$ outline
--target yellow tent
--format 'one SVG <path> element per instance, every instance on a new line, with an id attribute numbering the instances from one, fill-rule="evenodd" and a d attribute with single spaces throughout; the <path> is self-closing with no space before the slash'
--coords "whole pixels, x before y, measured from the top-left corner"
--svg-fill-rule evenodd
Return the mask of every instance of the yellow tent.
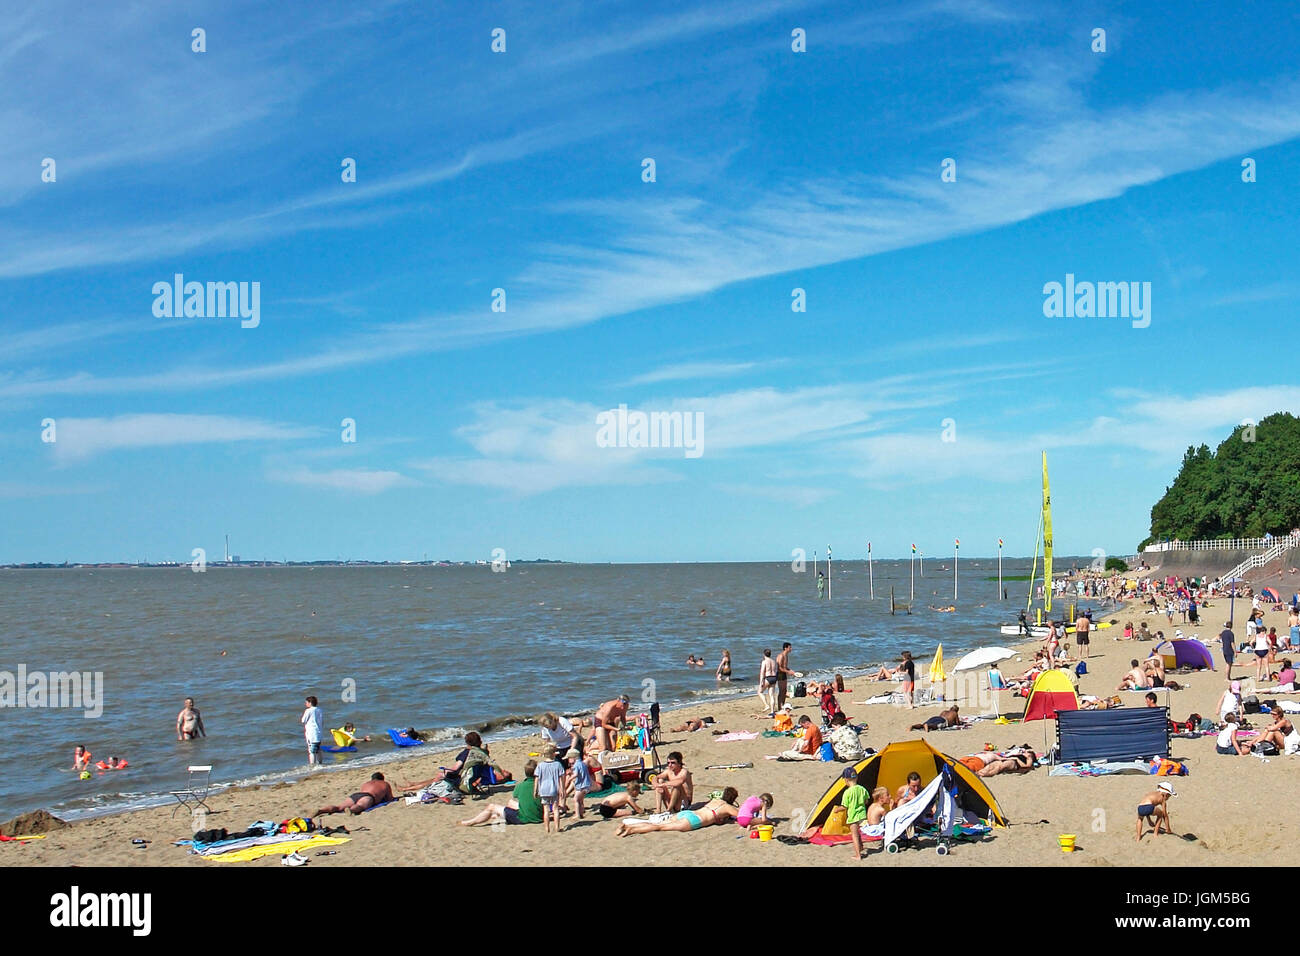
<path id="1" fill-rule="evenodd" d="M 972 810 L 995 826 L 1007 826 L 1006 818 L 995 798 L 981 778 L 954 758 L 935 749 L 924 739 L 890 743 L 881 751 L 866 758 L 855 765 L 858 776 L 856 782 L 870 793 L 876 786 L 885 786 L 892 794 L 906 784 L 908 774 L 914 771 L 920 775 L 923 787 L 929 784 L 945 764 L 953 772 L 958 789 L 958 803 L 964 809 Z M 848 781 L 838 776 L 814 808 L 806 823 L 802 834 L 806 839 L 816 829 L 825 824 L 833 807 L 839 805 Z"/>
<path id="2" fill-rule="evenodd" d="M 940 643 L 937 649 L 936 654 L 930 667 L 929 674 L 931 683 L 942 683 L 946 678 L 943 662 L 942 644 Z"/>

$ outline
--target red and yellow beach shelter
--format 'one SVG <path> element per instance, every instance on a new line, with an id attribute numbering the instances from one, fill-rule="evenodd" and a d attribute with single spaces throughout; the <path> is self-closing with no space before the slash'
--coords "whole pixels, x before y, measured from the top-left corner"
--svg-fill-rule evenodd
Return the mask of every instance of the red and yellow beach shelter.
<path id="1" fill-rule="evenodd" d="M 1079 703 L 1077 693 L 1073 684 L 1065 672 L 1057 669 L 1053 669 L 1044 672 L 1036 679 L 1027 700 L 1025 713 L 1022 720 L 1026 722 L 1041 719 L 1054 718 L 1058 710 L 1079 710 Z"/>

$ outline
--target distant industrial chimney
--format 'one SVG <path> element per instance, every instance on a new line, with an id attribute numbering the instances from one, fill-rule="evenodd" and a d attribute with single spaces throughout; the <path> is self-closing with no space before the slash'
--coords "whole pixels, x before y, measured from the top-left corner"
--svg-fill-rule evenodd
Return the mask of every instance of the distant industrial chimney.
<path id="1" fill-rule="evenodd" d="M 231 562 L 231 558 L 229 544 L 229 536 L 228 532 L 225 536 L 225 563 L 228 564 Z"/>

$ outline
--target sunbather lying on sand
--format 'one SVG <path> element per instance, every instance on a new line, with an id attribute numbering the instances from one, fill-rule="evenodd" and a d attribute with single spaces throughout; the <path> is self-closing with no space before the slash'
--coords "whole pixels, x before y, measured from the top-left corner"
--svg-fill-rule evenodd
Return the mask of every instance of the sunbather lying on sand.
<path id="1" fill-rule="evenodd" d="M 1033 751 L 1029 750 L 989 762 L 978 774 L 982 777 L 991 777 L 1004 772 L 1013 773 L 1026 773 L 1031 771 L 1036 767 L 1037 756 Z"/>
<path id="2" fill-rule="evenodd" d="M 703 806 L 695 810 L 685 809 L 680 811 L 670 820 L 660 823 L 641 822 L 621 823 L 617 835 L 623 837 L 636 834 L 652 832 L 675 831 L 685 832 L 699 829 L 735 819 L 739 812 L 736 802 L 738 798 L 738 792 L 735 788 L 729 787 L 724 790 L 721 799 L 712 799 Z"/>
<path id="3" fill-rule="evenodd" d="M 360 791 L 353 793 L 339 805 L 326 806 L 318 810 L 314 816 L 322 816 L 327 814 L 349 812 L 355 815 L 373 807 L 394 800 L 393 791 L 381 772 L 377 772 L 371 775 L 370 780 L 362 784 Z"/>
<path id="4" fill-rule="evenodd" d="M 676 733 L 685 732 L 694 732 L 705 728 L 712 725 L 715 721 L 710 717 L 702 718 L 688 718 L 683 724 L 676 727 L 670 728 L 670 732 Z M 720 731 L 717 733 L 725 733 L 725 731 Z"/>
<path id="5" fill-rule="evenodd" d="M 613 794 L 596 805 L 595 809 L 600 816 L 605 819 L 620 817 L 625 817 L 644 812 L 637 801 L 641 791 L 640 782 L 630 780 L 626 786 L 626 792 Z"/>
<path id="6" fill-rule="evenodd" d="M 928 718 L 925 722 L 911 725 L 909 730 L 923 730 L 927 732 L 945 727 L 960 726 L 959 708 L 956 704 L 951 707 L 935 716 Z"/>

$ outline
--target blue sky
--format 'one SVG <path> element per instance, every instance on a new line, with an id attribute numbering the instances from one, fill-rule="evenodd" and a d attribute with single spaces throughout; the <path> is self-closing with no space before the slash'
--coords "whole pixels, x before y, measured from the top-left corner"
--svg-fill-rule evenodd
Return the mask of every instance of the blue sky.
<path id="1" fill-rule="evenodd" d="M 924 2 L 870 5 L 751 0 L 702 4 L 343 4 L 42 5 L 0 25 L 0 426 L 0 560 L 188 560 L 193 547 L 271 558 L 550 557 L 590 561 L 787 559 L 793 547 L 901 558 L 913 540 L 938 555 L 960 536 L 963 554 L 1030 554 L 1036 529 L 1040 450 L 1050 455 L 1057 551 L 1131 553 L 1188 444 L 1220 441 L 1238 421 L 1300 406 L 1300 387 L 1282 364 L 1300 290 L 1294 267 L 1300 95 L 1293 54 L 1300 37 L 1292 4 L 1259 4 L 1236 18 L 1174 6 L 1137 15 L 1116 5 Z M 179 272 L 191 281 L 260 282 L 260 320 L 155 317 L 151 287 Z M 700 415 L 704 453 L 599 446 L 595 415 L 616 406 Z M 1077 279 L 1151 283 L 1150 327 L 1121 318 L 1045 318 L 1043 285 Z M 342 419 L 356 420 L 356 443 L 341 441 Z M 193 28 L 206 30 L 206 53 L 191 51 Z M 346 157 L 356 159 L 357 182 L 340 181 Z M 943 159 L 956 159 L 956 182 L 941 181 Z M 57 441 L 41 442 L 43 419 L 55 420 Z M 1244 158 L 1255 159 L 1257 182 L 1242 182 Z M 794 29 L 806 31 L 807 52 L 791 51 Z M 1106 52 L 1093 52 L 1093 29 L 1106 29 Z M 806 312 L 792 312 L 792 289 L 804 289 Z M 496 27 L 506 30 L 505 53 L 490 49 Z"/>

